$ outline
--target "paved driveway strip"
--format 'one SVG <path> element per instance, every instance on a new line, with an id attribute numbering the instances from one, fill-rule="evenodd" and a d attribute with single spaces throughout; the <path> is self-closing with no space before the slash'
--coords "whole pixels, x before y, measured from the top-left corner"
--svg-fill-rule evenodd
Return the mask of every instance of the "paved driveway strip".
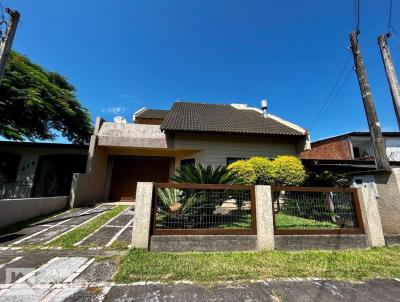
<path id="1" fill-rule="evenodd" d="M 95 216 L 111 208 L 109 205 L 99 205 L 93 208 L 81 208 L 66 212 L 24 227 L 19 230 L 6 234 L 0 236 L 0 246 L 16 246 L 37 243 L 43 243 L 52 239 Z"/>

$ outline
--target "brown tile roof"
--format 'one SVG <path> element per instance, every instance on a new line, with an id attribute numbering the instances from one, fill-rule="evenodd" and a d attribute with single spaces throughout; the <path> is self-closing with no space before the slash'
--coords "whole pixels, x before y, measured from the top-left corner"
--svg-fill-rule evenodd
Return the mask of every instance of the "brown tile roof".
<path id="1" fill-rule="evenodd" d="M 148 109 L 143 110 L 143 111 L 136 115 L 136 118 L 151 119 L 164 119 L 167 114 L 168 114 L 169 110 Z"/>
<path id="2" fill-rule="evenodd" d="M 203 132 L 226 133 L 247 134 L 270 135 L 305 135 L 304 131 L 301 131 L 284 123 L 276 118 L 270 117 L 265 118 L 261 113 L 254 110 L 242 109 L 238 109 L 230 105 L 207 104 L 199 103 L 176 102 L 161 124 L 161 130 L 168 131 Z"/>

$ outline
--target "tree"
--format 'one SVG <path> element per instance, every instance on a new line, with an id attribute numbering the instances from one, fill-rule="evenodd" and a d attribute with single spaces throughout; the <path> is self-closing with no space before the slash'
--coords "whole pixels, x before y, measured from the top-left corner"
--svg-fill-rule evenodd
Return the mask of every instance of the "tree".
<path id="1" fill-rule="evenodd" d="M 74 143 L 86 143 L 90 136 L 92 129 L 88 110 L 82 107 L 76 97 L 75 89 L 67 80 L 57 73 L 48 71 L 30 61 L 27 57 L 15 52 L 11 52 L 2 82 L 0 88 L 0 135 L 8 139 L 17 140 L 54 140 L 56 137 L 54 130 L 61 132 L 61 134 Z"/>

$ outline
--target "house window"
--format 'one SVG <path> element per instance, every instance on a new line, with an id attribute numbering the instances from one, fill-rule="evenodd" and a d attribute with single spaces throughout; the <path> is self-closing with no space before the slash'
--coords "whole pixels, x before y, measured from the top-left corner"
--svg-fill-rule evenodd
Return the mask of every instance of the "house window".
<path id="1" fill-rule="evenodd" d="M 226 160 L 226 162 L 227 166 L 231 164 L 232 163 L 233 163 L 239 160 L 246 160 L 249 158 L 238 158 L 228 157 Z"/>
<path id="2" fill-rule="evenodd" d="M 180 164 L 181 166 L 182 167 L 186 165 L 194 165 L 195 163 L 195 159 L 193 158 L 189 159 L 185 159 L 181 160 Z"/>
<path id="3" fill-rule="evenodd" d="M 353 152 L 354 158 L 360 158 L 360 151 L 358 147 L 353 147 Z"/>

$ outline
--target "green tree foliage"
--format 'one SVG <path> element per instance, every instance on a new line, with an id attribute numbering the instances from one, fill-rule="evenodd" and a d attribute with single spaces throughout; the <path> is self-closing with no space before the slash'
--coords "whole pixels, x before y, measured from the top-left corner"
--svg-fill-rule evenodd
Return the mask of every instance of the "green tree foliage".
<path id="1" fill-rule="evenodd" d="M 12 51 L 10 56 L 0 88 L 0 135 L 8 139 L 17 140 L 33 140 L 37 139 L 42 140 L 53 140 L 56 136 L 53 130 L 58 131 L 69 140 L 75 143 L 83 143 L 87 142 L 92 131 L 91 127 L 90 118 L 87 109 L 83 108 L 76 97 L 75 88 L 70 84 L 60 75 L 54 72 L 50 72 L 31 62 L 27 57 Z"/>
<path id="2" fill-rule="evenodd" d="M 275 175 L 275 184 L 279 185 L 294 186 L 302 184 L 304 181 L 306 174 L 304 167 L 300 159 L 294 156 L 279 156 L 273 160 L 273 167 Z"/>
<path id="3" fill-rule="evenodd" d="M 256 176 L 256 184 L 266 185 L 274 183 L 275 177 L 275 171 L 274 166 L 272 161 L 265 157 L 253 157 L 248 160 L 248 161 L 252 166 L 255 172 Z"/>
<path id="4" fill-rule="evenodd" d="M 210 165 L 205 166 L 201 164 L 192 164 L 188 165 L 185 165 L 177 169 L 176 174 L 171 178 L 173 182 L 182 183 L 186 183 L 209 184 L 233 184 L 238 183 L 238 179 L 234 172 L 227 169 L 227 167 L 221 166 L 214 167 Z"/>
<path id="5" fill-rule="evenodd" d="M 309 171 L 306 178 L 305 183 L 306 186 L 319 187 L 347 187 L 349 184 L 351 179 L 348 175 L 344 174 L 339 174 L 329 171 L 320 172 L 320 173 L 312 171 Z"/>
<path id="6" fill-rule="evenodd" d="M 236 176 L 238 179 L 240 183 L 247 184 L 252 184 L 256 183 L 257 177 L 256 173 L 252 164 L 247 160 L 239 160 L 234 162 L 228 166 L 228 170 L 232 171 Z"/>

